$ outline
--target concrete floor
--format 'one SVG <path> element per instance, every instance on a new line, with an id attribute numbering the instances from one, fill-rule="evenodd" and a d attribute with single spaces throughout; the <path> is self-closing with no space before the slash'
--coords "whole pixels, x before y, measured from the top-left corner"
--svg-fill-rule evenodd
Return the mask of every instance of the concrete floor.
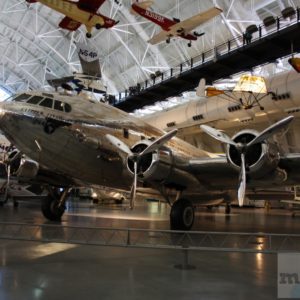
<path id="1" fill-rule="evenodd" d="M 277 255 L 260 254 L 208 252 L 191 252 L 189 258 L 190 263 L 197 268 L 193 270 L 181 270 L 173 267 L 183 262 L 183 254 L 177 250 L 134 249 L 63 244 L 0 240 L 0 300 L 64 299 L 81 300 L 85 298 L 90 300 L 97 299 L 227 299 L 277 299 Z M 168 229 L 168 207 L 157 203 L 145 203 L 140 205 L 133 211 L 112 207 L 92 207 L 86 203 L 73 205 L 64 216 L 62 223 L 66 225 L 147 228 Z M 291 218 L 288 211 L 277 209 L 267 213 L 262 209 L 234 209 L 229 217 L 224 215 L 224 207 L 211 212 L 204 210 L 197 211 L 197 219 L 193 230 L 271 232 L 300 233 L 300 217 Z M 33 203 L 21 203 L 17 211 L 10 205 L 0 209 L 0 219 L 7 222 L 48 223 L 41 216 L 38 206 Z"/>

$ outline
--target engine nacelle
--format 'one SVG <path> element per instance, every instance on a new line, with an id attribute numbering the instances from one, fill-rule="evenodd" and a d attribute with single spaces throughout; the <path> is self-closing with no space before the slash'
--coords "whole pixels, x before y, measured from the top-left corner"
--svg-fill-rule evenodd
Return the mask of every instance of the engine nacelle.
<path id="1" fill-rule="evenodd" d="M 276 170 L 280 159 L 279 151 L 277 146 L 273 143 L 268 141 L 264 141 L 264 142 L 252 145 L 247 150 L 245 157 L 246 169 L 247 173 L 251 175 L 252 178 L 260 178 L 269 173 Z M 227 145 L 227 158 L 229 162 L 235 169 L 240 170 L 241 162 L 241 156 L 239 152 L 235 147 L 231 145 Z M 238 133 L 232 137 L 232 140 L 237 143 L 248 143 L 256 137 L 259 133 L 254 130 L 243 130 Z"/>
<path id="2" fill-rule="evenodd" d="M 198 180 L 192 175 L 181 168 L 188 164 L 188 162 L 185 158 L 179 157 L 173 154 L 171 148 L 163 147 L 156 151 L 149 153 L 145 155 L 139 160 L 138 167 L 138 176 L 139 180 L 144 181 L 148 181 L 155 182 L 181 190 L 193 185 L 199 184 Z M 133 153 L 139 153 L 143 151 L 151 142 L 146 140 L 135 145 L 131 149 Z M 128 170 L 134 175 L 134 164 L 132 160 L 128 158 L 127 163 Z"/>
<path id="3" fill-rule="evenodd" d="M 27 158 L 22 158 L 18 169 L 16 172 L 17 177 L 22 180 L 23 179 L 31 179 L 35 178 L 38 172 L 39 168 L 39 164 L 36 162 Z"/>

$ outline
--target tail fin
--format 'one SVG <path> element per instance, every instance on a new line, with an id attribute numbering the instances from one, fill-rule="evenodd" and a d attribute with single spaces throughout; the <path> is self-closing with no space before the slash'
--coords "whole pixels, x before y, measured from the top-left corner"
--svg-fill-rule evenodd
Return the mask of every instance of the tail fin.
<path id="1" fill-rule="evenodd" d="M 141 2 L 137 1 L 133 4 L 136 5 L 143 9 L 145 9 L 145 10 L 149 8 L 153 5 L 154 1 L 155 0 L 146 0 Z M 137 11 L 136 13 L 135 11 L 132 7 L 130 11 L 133 14 L 137 15 Z"/>
<path id="2" fill-rule="evenodd" d="M 201 78 L 198 85 L 196 89 L 196 95 L 200 97 L 205 96 L 206 80 L 203 78 Z"/>

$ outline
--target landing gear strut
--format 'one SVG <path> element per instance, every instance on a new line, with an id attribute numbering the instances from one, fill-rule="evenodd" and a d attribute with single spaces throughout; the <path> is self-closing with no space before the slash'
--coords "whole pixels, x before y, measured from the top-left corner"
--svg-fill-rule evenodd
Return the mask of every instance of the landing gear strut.
<path id="1" fill-rule="evenodd" d="M 66 189 L 62 192 L 58 192 L 60 191 L 57 189 L 49 189 L 49 193 L 45 199 L 43 199 L 41 207 L 42 212 L 45 218 L 49 219 L 51 221 L 60 221 L 61 218 L 64 213 L 65 209 L 65 207 L 66 197 L 70 189 Z"/>
<path id="2" fill-rule="evenodd" d="M 225 214 L 228 215 L 231 213 L 231 207 L 230 203 L 226 203 L 225 210 Z"/>
<path id="3" fill-rule="evenodd" d="M 172 206 L 170 214 L 170 225 L 172 230 L 190 230 L 194 222 L 194 208 L 191 202 L 192 201 L 182 198 L 178 200 L 172 205 Z"/>

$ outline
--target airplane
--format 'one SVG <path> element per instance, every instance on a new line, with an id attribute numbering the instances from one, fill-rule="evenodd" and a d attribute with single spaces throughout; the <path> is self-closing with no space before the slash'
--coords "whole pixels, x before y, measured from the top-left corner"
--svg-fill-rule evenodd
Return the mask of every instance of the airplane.
<path id="1" fill-rule="evenodd" d="M 83 90 L 95 93 L 102 94 L 106 94 L 106 88 L 102 81 L 101 75 L 101 71 L 98 51 L 94 48 L 87 44 L 80 43 L 76 43 L 77 51 L 82 69 L 82 73 L 75 73 L 71 76 L 60 78 L 52 78 L 48 77 L 47 80 L 50 86 L 54 87 L 57 91 L 58 86 L 70 91 L 75 91 L 79 93 Z"/>
<path id="2" fill-rule="evenodd" d="M 300 96 L 299 83 L 300 75 L 292 69 L 276 74 L 269 78 L 265 78 L 266 84 L 266 93 L 264 93 L 259 105 L 254 106 L 250 109 L 246 109 L 238 100 L 240 96 L 238 93 L 230 99 L 223 93 L 210 97 L 204 95 L 198 96 L 191 94 L 188 101 L 163 111 L 147 115 L 143 117 L 144 121 L 162 130 L 169 131 L 174 129 L 178 129 L 177 136 L 192 144 L 209 151 L 215 152 L 222 151 L 221 145 L 213 140 L 201 130 L 200 125 L 205 124 L 224 130 L 232 134 L 250 126 L 257 130 L 261 130 L 272 122 L 275 122 L 281 118 L 288 115 L 294 115 L 296 119 L 293 123 L 292 130 L 289 131 L 290 135 L 283 138 L 288 138 L 286 143 L 296 145 L 300 150 L 300 140 L 297 133 L 300 123 Z M 245 94 L 246 99 L 254 95 L 248 93 L 249 97 Z"/>
<path id="3" fill-rule="evenodd" d="M 148 42 L 152 44 L 157 44 L 164 40 L 168 43 L 170 43 L 171 38 L 177 36 L 189 40 L 188 46 L 191 47 L 191 41 L 196 40 L 200 36 L 204 35 L 204 32 L 200 33 L 196 31 L 192 32 L 195 28 L 204 23 L 208 21 L 223 12 L 220 8 L 214 7 L 204 12 L 198 14 L 192 17 L 182 21 L 176 18 L 170 19 L 156 13 L 147 9 L 153 4 L 153 1 L 144 1 L 142 2 L 136 2 L 132 4 L 132 8 L 131 12 L 139 15 L 153 22 L 161 27 L 162 31 L 151 38 Z"/>
<path id="4" fill-rule="evenodd" d="M 70 31 L 76 31 L 83 23 L 87 30 L 86 37 L 91 39 L 92 35 L 92 28 L 94 27 L 97 29 L 105 28 L 107 29 L 112 27 L 118 23 L 118 21 L 113 20 L 97 12 L 99 8 L 106 0 L 80 0 L 76 2 L 71 1 L 67 0 L 25 0 L 29 3 L 34 3 L 39 2 L 48 7 L 65 15 L 65 17 L 59 24 L 60 28 L 66 29 Z"/>
<path id="5" fill-rule="evenodd" d="M 227 145 L 226 154 L 211 153 L 195 147 L 176 137 L 177 129 L 166 133 L 129 114 L 107 104 L 95 101 L 80 101 L 80 97 L 38 92 L 28 92 L 16 95 L 0 104 L 0 128 L 8 139 L 28 158 L 28 162 L 23 161 L 23 171 L 29 181 L 44 184 L 48 190 L 48 194 L 42 202 L 42 211 L 45 217 L 54 221 L 60 220 L 65 210 L 65 204 L 69 191 L 75 187 L 92 187 L 106 186 L 112 188 L 130 190 L 130 208 L 134 207 L 138 181 L 159 191 L 171 207 L 170 218 L 171 229 L 180 230 L 190 230 L 194 222 L 194 206 L 197 202 L 212 201 L 222 198 L 230 201 L 236 198 L 236 191 L 238 187 L 238 201 L 243 206 L 246 190 L 266 189 L 274 187 L 299 185 L 300 153 L 281 153 L 278 145 L 271 140 L 275 134 L 287 129 L 294 116 L 289 116 L 275 123 L 260 133 L 250 129 L 243 130 L 231 138 L 216 129 L 206 126 L 202 129 L 218 140 Z M 171 199 L 169 191 L 176 195 Z"/>

